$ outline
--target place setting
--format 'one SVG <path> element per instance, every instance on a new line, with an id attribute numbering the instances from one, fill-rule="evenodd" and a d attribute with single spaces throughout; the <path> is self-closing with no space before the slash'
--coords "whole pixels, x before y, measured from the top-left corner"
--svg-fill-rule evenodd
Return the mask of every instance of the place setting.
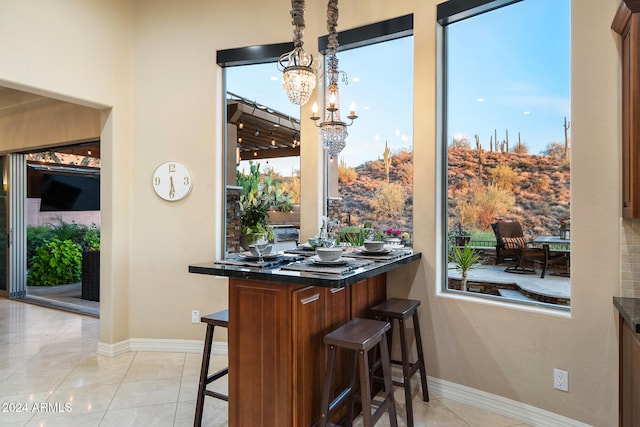
<path id="1" fill-rule="evenodd" d="M 400 245 L 390 245 L 383 241 L 367 240 L 363 242 L 363 246 L 357 248 L 351 252 L 349 256 L 355 258 L 378 260 L 391 260 L 405 255 L 406 251 L 398 250 L 404 247 Z"/>
<path id="2" fill-rule="evenodd" d="M 244 266 L 260 268 L 271 268 L 276 267 L 284 263 L 289 263 L 305 258 L 294 255 L 288 255 L 278 251 L 273 251 L 273 246 L 269 243 L 265 233 L 264 237 L 260 236 L 261 233 L 257 233 L 253 244 L 248 246 L 249 250 L 240 253 L 223 260 L 216 261 L 217 264 L 221 264 L 239 266 Z"/>
<path id="3" fill-rule="evenodd" d="M 329 274 L 344 274 L 358 268 L 371 264 L 373 261 L 362 260 L 358 260 L 351 257 L 344 256 L 344 247 L 318 247 L 315 251 L 315 255 L 309 257 L 304 260 L 282 266 L 281 269 L 286 270 L 302 271 Z"/>

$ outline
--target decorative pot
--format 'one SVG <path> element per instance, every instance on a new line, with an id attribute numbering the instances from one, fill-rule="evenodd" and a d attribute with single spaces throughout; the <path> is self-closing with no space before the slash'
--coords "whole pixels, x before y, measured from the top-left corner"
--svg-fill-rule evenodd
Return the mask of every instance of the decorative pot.
<path id="1" fill-rule="evenodd" d="M 459 246 L 463 246 L 467 245 L 470 241 L 471 240 L 471 236 L 456 236 L 456 245 Z"/>

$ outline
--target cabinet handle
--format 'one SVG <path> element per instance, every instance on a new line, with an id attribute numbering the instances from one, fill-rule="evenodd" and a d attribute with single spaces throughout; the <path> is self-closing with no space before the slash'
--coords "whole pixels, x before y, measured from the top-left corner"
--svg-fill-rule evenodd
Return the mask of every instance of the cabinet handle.
<path id="1" fill-rule="evenodd" d="M 300 300 L 300 302 L 304 305 L 308 304 L 317 300 L 319 300 L 320 296 L 319 294 L 316 294 L 314 295 Z"/>
<path id="2" fill-rule="evenodd" d="M 330 288 L 330 292 L 335 294 L 335 293 L 339 292 L 344 291 L 345 288 L 344 287 L 342 288 Z"/>

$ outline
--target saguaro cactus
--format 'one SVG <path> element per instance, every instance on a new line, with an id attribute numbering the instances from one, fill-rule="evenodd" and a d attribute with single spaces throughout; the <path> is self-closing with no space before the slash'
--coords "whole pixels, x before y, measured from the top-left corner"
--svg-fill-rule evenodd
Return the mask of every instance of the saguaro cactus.
<path id="1" fill-rule="evenodd" d="M 390 176 L 391 158 L 391 152 L 388 146 L 388 144 L 386 140 L 385 142 L 384 161 L 386 176 L 387 182 L 391 181 L 390 180 Z"/>
<path id="2" fill-rule="evenodd" d="M 563 124 L 564 130 L 565 144 L 564 153 L 564 157 L 568 159 L 569 157 L 569 144 L 568 131 L 570 127 L 570 122 L 568 122 L 566 117 L 564 117 L 564 126 Z"/>

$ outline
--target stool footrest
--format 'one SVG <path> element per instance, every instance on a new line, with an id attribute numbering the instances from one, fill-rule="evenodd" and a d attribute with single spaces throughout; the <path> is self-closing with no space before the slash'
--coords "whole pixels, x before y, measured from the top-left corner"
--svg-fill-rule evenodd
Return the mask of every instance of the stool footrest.
<path id="1" fill-rule="evenodd" d="M 329 409 L 328 413 L 332 413 L 335 409 L 345 402 L 347 398 L 349 398 L 353 391 L 351 387 L 348 387 L 342 391 L 335 399 L 333 399 L 329 405 Z"/>
<path id="2" fill-rule="evenodd" d="M 224 368 L 219 371 L 215 373 L 208 376 L 204 384 L 208 384 L 228 374 L 228 368 Z"/>
<path id="3" fill-rule="evenodd" d="M 203 393 L 204 395 L 216 398 L 221 400 L 228 401 L 228 396 L 224 394 L 209 390 L 204 390 Z"/>

